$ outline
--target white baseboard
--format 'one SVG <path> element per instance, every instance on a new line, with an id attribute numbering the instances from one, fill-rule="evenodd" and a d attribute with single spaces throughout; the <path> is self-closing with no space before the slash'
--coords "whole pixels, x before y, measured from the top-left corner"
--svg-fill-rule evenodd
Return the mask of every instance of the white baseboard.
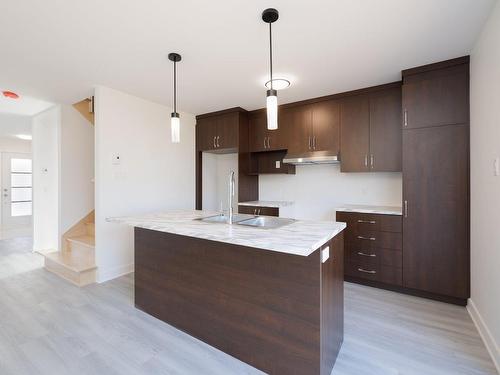
<path id="1" fill-rule="evenodd" d="M 467 309 L 487 349 L 495 365 L 497 370 L 500 375 L 500 350 L 498 345 L 490 331 L 484 321 L 476 306 L 472 300 L 468 298 Z"/>
<path id="2" fill-rule="evenodd" d="M 102 267 L 98 267 L 97 282 L 102 283 L 125 275 L 130 273 L 134 271 L 134 263 L 111 268 L 106 269 L 102 269 Z"/>

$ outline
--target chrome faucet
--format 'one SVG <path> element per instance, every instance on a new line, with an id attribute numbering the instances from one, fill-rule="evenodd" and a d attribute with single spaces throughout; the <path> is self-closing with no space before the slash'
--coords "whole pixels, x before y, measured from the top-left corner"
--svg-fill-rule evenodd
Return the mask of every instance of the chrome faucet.
<path id="1" fill-rule="evenodd" d="M 233 204 L 235 192 L 235 173 L 234 171 L 230 171 L 229 175 L 228 188 L 228 216 L 227 223 L 229 224 L 233 224 Z"/>

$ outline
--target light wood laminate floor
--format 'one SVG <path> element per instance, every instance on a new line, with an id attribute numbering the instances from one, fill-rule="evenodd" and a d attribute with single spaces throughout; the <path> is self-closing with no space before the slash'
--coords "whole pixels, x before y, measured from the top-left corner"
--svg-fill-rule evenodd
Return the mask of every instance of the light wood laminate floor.
<path id="1" fill-rule="evenodd" d="M 261 372 L 134 308 L 133 303 L 133 276 L 129 275 L 106 283 L 79 288 L 62 280 L 41 268 L 41 256 L 30 252 L 25 240 L 0 240 L 0 375 L 43 374 L 57 375 L 100 374 L 197 374 L 212 375 L 237 374 L 261 374 Z M 346 283 L 345 341 L 332 375 L 414 374 L 419 375 L 448 374 L 496 374 L 493 365 L 469 316 L 464 308 Z"/>

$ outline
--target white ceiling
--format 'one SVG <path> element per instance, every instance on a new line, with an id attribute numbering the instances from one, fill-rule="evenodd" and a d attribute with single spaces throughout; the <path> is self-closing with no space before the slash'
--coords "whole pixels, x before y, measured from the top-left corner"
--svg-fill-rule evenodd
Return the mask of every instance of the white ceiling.
<path id="1" fill-rule="evenodd" d="M 19 134 L 28 135 L 32 134 L 32 119 L 28 116 L 18 115 L 7 113 L 0 113 L 0 137 L 14 137 Z"/>
<path id="2" fill-rule="evenodd" d="M 265 83 L 268 70 L 268 28 L 261 20 L 261 11 L 268 7 L 277 7 L 281 17 L 273 27 L 276 75 L 285 75 L 292 80 L 292 86 L 279 94 L 281 103 L 289 102 L 398 80 L 402 69 L 464 55 L 469 53 L 496 0 L 274 0 L 180 0 L 105 0 L 68 1 L 64 0 L 36 0 L 12 1 L 2 0 L 0 15 L 1 32 L 0 37 L 0 86 L 49 101 L 68 103 L 75 102 L 90 94 L 94 85 L 104 85 L 169 105 L 171 101 L 172 67 L 166 56 L 171 51 L 182 53 L 183 60 L 178 67 L 179 89 L 178 108 L 196 114 L 236 106 L 252 109 L 263 107 L 265 103 Z"/>
<path id="3" fill-rule="evenodd" d="M 20 93 L 17 93 L 21 96 L 17 99 L 5 97 L 1 92 L 8 89 L 0 87 L 0 108 L 0 113 L 7 113 L 26 116 L 32 116 L 47 109 L 53 105 L 53 103 L 42 100 L 36 98 L 25 96 Z"/>

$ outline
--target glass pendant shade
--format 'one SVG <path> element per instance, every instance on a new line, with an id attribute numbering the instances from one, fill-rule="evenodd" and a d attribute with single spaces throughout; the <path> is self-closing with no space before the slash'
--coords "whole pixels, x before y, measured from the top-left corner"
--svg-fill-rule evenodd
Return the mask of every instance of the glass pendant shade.
<path id="1" fill-rule="evenodd" d="M 274 130 L 278 129 L 278 111 L 277 90 L 268 90 L 267 93 L 266 105 L 267 107 L 267 130 Z"/>
<path id="2" fill-rule="evenodd" d="M 178 113 L 175 112 L 171 114 L 171 142 L 174 143 L 180 143 L 180 118 Z"/>

